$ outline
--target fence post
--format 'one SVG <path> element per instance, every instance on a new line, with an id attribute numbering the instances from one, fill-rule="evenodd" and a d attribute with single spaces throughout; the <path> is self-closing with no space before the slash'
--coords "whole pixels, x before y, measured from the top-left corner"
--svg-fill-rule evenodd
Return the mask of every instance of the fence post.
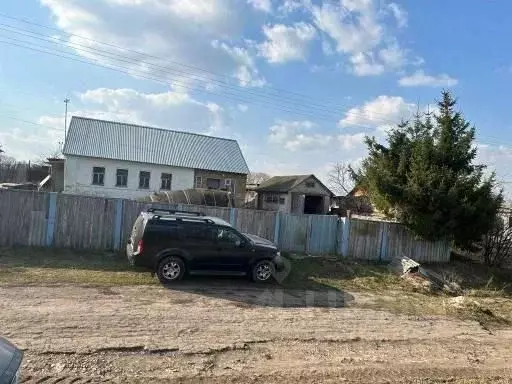
<path id="1" fill-rule="evenodd" d="M 381 232 L 380 250 L 379 257 L 379 261 L 386 260 L 387 260 L 388 245 L 389 233 L 389 223 L 384 222 L 382 223 Z"/>
<path id="2" fill-rule="evenodd" d="M 341 218 L 342 224 L 343 222 L 342 229 L 342 234 L 340 250 L 343 257 L 348 257 L 349 246 L 350 232 L 350 218 L 348 217 L 343 217 L 345 218 Z"/>
<path id="3" fill-rule="evenodd" d="M 275 225 L 274 238 L 274 242 L 277 246 L 279 243 L 280 223 L 280 212 L 276 212 L 275 217 Z"/>
<path id="4" fill-rule="evenodd" d="M 48 218 L 47 222 L 46 235 L 46 246 L 49 247 L 53 246 L 54 238 L 56 213 L 56 209 L 57 193 L 55 192 L 50 192 L 49 195 Z"/>
<path id="5" fill-rule="evenodd" d="M 116 199 L 115 210 L 115 216 L 113 236 L 113 248 L 118 251 L 121 247 L 122 226 L 123 208 L 123 204 L 125 202 L 121 199 Z"/>
<path id="6" fill-rule="evenodd" d="M 236 208 L 230 208 L 230 214 L 229 218 L 231 226 L 235 227 L 236 225 Z"/>

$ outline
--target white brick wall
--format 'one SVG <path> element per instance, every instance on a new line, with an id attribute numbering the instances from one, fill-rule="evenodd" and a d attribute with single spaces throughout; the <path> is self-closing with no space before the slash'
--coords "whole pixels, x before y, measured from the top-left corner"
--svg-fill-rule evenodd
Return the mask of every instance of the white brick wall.
<path id="1" fill-rule="evenodd" d="M 124 161 L 89 158 L 73 156 L 67 156 L 65 164 L 64 181 L 64 192 L 68 193 L 106 197 L 135 199 L 151 195 L 151 193 L 160 191 L 161 179 L 161 173 L 172 173 L 172 181 L 171 190 L 179 190 L 193 188 L 194 178 L 194 169 L 182 168 Z M 105 167 L 105 171 L 104 186 L 92 185 L 92 177 L 93 167 Z M 118 168 L 123 169 L 128 169 L 128 183 L 127 187 L 116 187 L 116 171 Z M 147 171 L 151 173 L 149 189 L 139 189 L 139 171 Z"/>

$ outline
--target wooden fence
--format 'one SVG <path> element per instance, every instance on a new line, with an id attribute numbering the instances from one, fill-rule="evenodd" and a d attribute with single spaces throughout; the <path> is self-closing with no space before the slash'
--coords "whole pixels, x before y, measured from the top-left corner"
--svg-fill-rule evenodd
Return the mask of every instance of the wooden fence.
<path id="1" fill-rule="evenodd" d="M 231 208 L 208 207 L 176 204 L 150 203 L 143 203 L 131 200 L 102 198 L 52 193 L 0 190 L 0 246 L 49 246 L 82 249 L 122 249 L 131 230 L 134 220 L 141 211 L 151 207 L 182 209 L 203 212 L 208 215 L 220 217 L 229 222 L 241 232 L 254 234 L 273 241 L 284 251 L 318 254 L 335 254 L 358 259 L 387 261 L 396 256 L 406 255 L 420 262 L 447 262 L 450 258 L 451 245 L 447 242 L 427 242 L 416 238 L 402 225 L 395 223 L 312 215 L 286 215 L 274 212 Z"/>

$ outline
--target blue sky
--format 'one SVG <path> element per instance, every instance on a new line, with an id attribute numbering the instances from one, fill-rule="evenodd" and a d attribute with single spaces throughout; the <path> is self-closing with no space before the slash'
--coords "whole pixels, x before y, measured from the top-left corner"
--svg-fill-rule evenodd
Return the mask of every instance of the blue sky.
<path id="1" fill-rule="evenodd" d="M 509 90 L 512 78 L 512 55 L 507 37 L 512 34 L 512 25 L 508 22 L 512 5 L 505 2 L 483 2 L 475 0 L 462 1 L 302 0 L 24 0 L 1 2 L 0 10 L 0 142 L 7 154 L 20 159 L 36 159 L 54 152 L 63 140 L 63 98 L 70 97 L 70 114 L 132 122 L 239 139 L 251 170 L 274 174 L 315 173 L 324 178 L 333 163 L 341 161 L 357 163 L 365 154 L 363 139 L 366 134 L 383 137 L 388 127 L 435 102 L 443 88 L 453 90 L 465 115 L 477 128 L 479 159 L 497 171 L 499 180 L 512 181 L 512 116 L 509 112 Z"/>

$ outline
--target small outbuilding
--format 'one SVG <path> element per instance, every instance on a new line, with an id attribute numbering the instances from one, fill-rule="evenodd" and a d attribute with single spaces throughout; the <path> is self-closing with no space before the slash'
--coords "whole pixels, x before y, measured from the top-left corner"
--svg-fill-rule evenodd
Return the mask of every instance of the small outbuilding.
<path id="1" fill-rule="evenodd" d="M 331 199 L 334 195 L 318 178 L 311 174 L 309 175 L 275 176 L 260 184 L 255 190 L 257 193 L 257 209 L 277 211 L 294 214 L 327 214 L 329 211 Z"/>

